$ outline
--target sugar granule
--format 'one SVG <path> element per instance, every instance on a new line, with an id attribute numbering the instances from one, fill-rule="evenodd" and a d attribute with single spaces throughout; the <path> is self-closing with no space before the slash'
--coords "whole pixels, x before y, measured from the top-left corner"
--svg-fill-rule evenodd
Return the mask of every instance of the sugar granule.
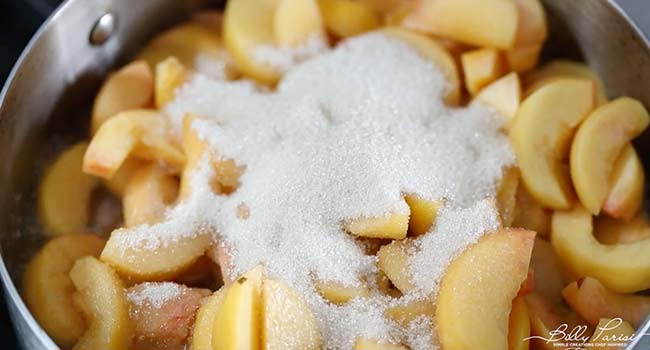
<path id="1" fill-rule="evenodd" d="M 185 286 L 171 282 L 145 282 L 133 288 L 130 288 L 126 295 L 128 300 L 132 303 L 139 306 L 147 304 L 154 308 L 161 308 L 165 303 L 181 296 L 185 291 Z"/>

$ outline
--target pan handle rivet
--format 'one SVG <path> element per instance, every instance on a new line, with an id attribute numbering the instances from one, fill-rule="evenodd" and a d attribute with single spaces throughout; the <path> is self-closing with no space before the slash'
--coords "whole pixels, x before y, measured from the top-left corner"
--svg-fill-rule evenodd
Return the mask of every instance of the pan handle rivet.
<path id="1" fill-rule="evenodd" d="M 101 45 L 105 43 L 111 36 L 114 32 L 116 28 L 116 18 L 114 14 L 110 13 L 106 13 L 99 18 L 95 23 L 90 33 L 89 40 L 92 45 Z"/>

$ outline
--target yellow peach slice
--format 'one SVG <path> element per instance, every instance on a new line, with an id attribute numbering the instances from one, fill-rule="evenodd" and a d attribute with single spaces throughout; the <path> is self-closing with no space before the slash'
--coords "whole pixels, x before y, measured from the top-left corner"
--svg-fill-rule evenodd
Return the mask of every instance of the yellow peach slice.
<path id="1" fill-rule="evenodd" d="M 88 328 L 73 348 L 73 350 L 94 350 L 98 349 L 121 350 L 129 348 L 132 338 L 132 327 L 130 323 L 128 302 L 127 302 L 123 283 L 112 269 L 95 258 L 88 256 L 76 261 L 70 272 L 70 277 L 81 296 L 85 309 L 89 314 L 85 316 L 89 321 Z"/>
<path id="2" fill-rule="evenodd" d="M 474 100 L 480 102 L 493 108 L 502 115 L 507 122 L 508 125 L 515 116 L 519 107 L 521 99 L 521 86 L 519 77 L 517 73 L 513 72 L 495 81 L 484 88 L 475 96 Z"/>
<path id="3" fill-rule="evenodd" d="M 640 216 L 637 216 L 628 221 L 624 221 L 604 216 L 600 216 L 595 219 L 594 226 L 594 235 L 599 242 L 609 245 L 614 245 L 624 243 L 630 243 L 650 238 L 650 225 L 647 220 Z"/>
<path id="4" fill-rule="evenodd" d="M 641 103 L 631 98 L 622 97 L 599 107 L 592 112 L 579 127 L 575 135 L 571 148 L 570 164 L 571 168 L 571 176 L 577 194 L 583 206 L 594 215 L 598 215 L 600 212 L 612 185 L 611 179 L 615 163 L 623 149 L 629 141 L 639 135 L 650 123 L 650 116 Z"/>
<path id="5" fill-rule="evenodd" d="M 528 309 L 525 301 L 523 297 L 516 297 L 512 303 L 512 307 L 509 318 L 508 337 L 508 350 L 529 350 L 530 325 Z"/>
<path id="6" fill-rule="evenodd" d="M 406 348 L 400 345 L 392 344 L 369 339 L 362 338 L 358 338 L 355 343 L 353 350 L 407 350 Z"/>
<path id="7" fill-rule="evenodd" d="M 90 142 L 83 161 L 83 169 L 86 173 L 109 179 L 114 175 L 131 153 L 135 158 L 158 161 L 173 171 L 179 171 L 183 168 L 185 161 L 185 155 L 171 142 L 166 119 L 159 112 L 151 110 L 130 110 L 116 115 L 105 121 Z"/>
<path id="8" fill-rule="evenodd" d="M 346 231 L 356 236 L 372 238 L 401 239 L 405 238 L 408 230 L 409 218 L 408 205 L 406 213 L 391 213 L 385 216 L 379 217 L 364 217 L 345 221 L 343 226 Z"/>
<path id="9" fill-rule="evenodd" d="M 398 4 L 398 5 L 384 13 L 384 25 L 389 26 L 401 26 L 405 18 L 412 13 L 415 7 L 416 3 L 409 1 L 405 1 Z"/>
<path id="10" fill-rule="evenodd" d="M 176 200 L 178 192 L 178 181 L 172 176 L 163 171 L 157 164 L 149 164 L 137 169 L 127 183 L 122 200 L 123 218 L 125 227 L 130 227 L 142 224 L 153 224 L 162 220 L 168 206 Z"/>
<path id="11" fill-rule="evenodd" d="M 502 225 L 506 227 L 510 227 L 514 219 L 517 194 L 519 183 L 520 173 L 518 168 L 514 167 L 510 167 L 505 171 L 497 189 L 496 199 L 498 210 Z"/>
<path id="12" fill-rule="evenodd" d="M 511 226 L 523 228 L 537 232 L 540 235 L 548 236 L 550 232 L 551 220 L 551 211 L 542 207 L 539 203 L 536 202 L 521 183 L 517 190 L 513 221 Z"/>
<path id="13" fill-rule="evenodd" d="M 262 284 L 262 294 L 261 305 L 263 314 L 261 330 L 261 350 L 276 350 L 295 349 L 314 350 L 321 349 L 321 335 L 316 320 L 304 298 L 283 282 L 271 279 L 265 279 Z"/>
<path id="14" fill-rule="evenodd" d="M 520 168 L 523 182 L 531 195 L 541 204 L 547 207 L 558 209 L 567 209 L 571 206 L 572 191 L 569 173 L 564 163 L 568 157 L 571 140 L 575 129 L 595 106 L 594 82 L 588 80 L 562 79 L 550 83 L 541 88 L 524 100 L 519 109 L 510 130 L 510 137 Z"/>
<path id="15" fill-rule="evenodd" d="M 528 71 L 536 67 L 539 61 L 539 57 L 543 47 L 541 44 L 528 47 L 518 47 L 504 52 L 505 61 L 506 61 L 508 69 L 514 72 L 520 73 Z"/>
<path id="16" fill-rule="evenodd" d="M 109 76 L 102 86 L 95 99 L 92 114 L 91 128 L 93 135 L 107 119 L 118 113 L 128 110 L 148 107 L 153 96 L 154 82 L 153 74 L 148 64 L 142 60 L 138 60 L 127 65 Z"/>
<path id="17" fill-rule="evenodd" d="M 498 50 L 486 48 L 466 52 L 461 55 L 461 62 L 464 74 L 465 86 L 472 96 L 476 95 L 481 89 L 495 80 L 505 73 L 505 67 L 502 55 Z"/>
<path id="18" fill-rule="evenodd" d="M 261 348 L 261 323 L 264 316 L 261 298 L 264 269 L 259 267 L 244 274 L 228 287 L 221 307 L 214 320 L 212 331 L 212 349 L 235 350 L 256 350 Z"/>
<path id="19" fill-rule="evenodd" d="M 410 216 L 408 228 L 410 234 L 416 236 L 426 233 L 434 225 L 438 210 L 442 204 L 438 201 L 428 200 L 416 195 L 406 195 L 404 198 L 410 209 Z"/>
<path id="20" fill-rule="evenodd" d="M 585 348 L 596 348 L 604 350 L 620 350 L 624 349 L 623 344 L 626 344 L 635 337 L 635 329 L 627 322 L 619 318 L 611 319 L 607 318 L 603 318 L 599 320 L 593 335 L 585 345 Z"/>
<path id="21" fill-rule="evenodd" d="M 40 325 L 59 346 L 66 348 L 73 346 L 85 330 L 86 324 L 79 309 L 73 301 L 74 286 L 69 276 L 70 271 L 75 261 L 83 256 L 99 256 L 105 241 L 93 235 L 70 234 L 57 237 L 48 242 L 32 259 L 28 264 L 23 275 L 23 283 L 22 294 L 29 309 Z"/>
<path id="22" fill-rule="evenodd" d="M 110 192 L 116 196 L 121 198 L 124 194 L 126 186 L 129 180 L 135 171 L 139 168 L 144 165 L 145 162 L 139 160 L 132 157 L 126 160 L 115 173 L 110 179 L 102 179 L 103 184 Z"/>
<path id="23" fill-rule="evenodd" d="M 203 304 L 199 309 L 197 313 L 192 336 L 192 349 L 204 349 L 209 350 L 213 349 L 212 336 L 214 323 L 216 316 L 222 308 L 226 293 L 226 287 L 222 287 L 205 300 Z"/>
<path id="24" fill-rule="evenodd" d="M 432 318 L 435 316 L 436 306 L 435 302 L 430 298 L 421 298 L 419 299 L 409 299 L 406 301 L 401 301 L 394 305 L 389 307 L 384 311 L 384 315 L 404 327 L 408 327 L 409 324 L 417 318 L 421 316 L 425 316 Z"/>
<path id="25" fill-rule="evenodd" d="M 185 82 L 188 76 L 189 72 L 181 62 L 176 58 L 172 56 L 158 63 L 155 67 L 155 104 L 158 109 L 163 108 L 167 103 L 173 99 L 175 90 Z"/>
<path id="26" fill-rule="evenodd" d="M 318 5 L 317 0 L 279 0 L 273 16 L 273 31 L 275 42 L 279 47 L 294 47 L 306 42 L 314 37 L 323 37 L 324 33 L 324 26 Z"/>
<path id="27" fill-rule="evenodd" d="M 133 243 L 130 230 L 122 228 L 113 231 L 101 255 L 101 260 L 109 264 L 122 274 L 135 281 L 145 281 L 168 280 L 179 275 L 205 253 L 211 242 L 211 235 L 207 232 L 198 232 L 193 235 L 177 237 L 171 242 L 161 242 L 155 246 L 141 245 L 137 242 Z"/>
<path id="28" fill-rule="evenodd" d="M 232 0 L 227 2 L 223 22 L 223 38 L 225 46 L 233 57 L 239 69 L 245 74 L 255 79 L 261 83 L 271 85 L 277 82 L 281 74 L 279 70 L 257 59 L 255 52 L 260 46 L 273 45 L 275 41 L 273 30 L 273 19 L 278 0 Z"/>
<path id="29" fill-rule="evenodd" d="M 581 276 L 590 276 L 596 278 L 610 290 L 620 293 L 631 293 L 650 288 L 650 257 L 647 253 L 650 249 L 650 239 L 646 239 L 627 244 L 603 245 L 595 239 L 592 233 L 592 216 L 587 210 L 577 204 L 571 211 L 557 211 L 553 214 L 552 223 L 551 242 L 562 262 L 573 271 Z"/>
<path id="30" fill-rule="evenodd" d="M 514 47 L 517 35 L 519 16 L 515 1 L 509 0 L 421 0 L 412 14 L 403 21 L 406 26 L 443 37 L 478 46 L 491 47 L 506 49 Z"/>
<path id="31" fill-rule="evenodd" d="M 317 281 L 314 286 L 320 295 L 324 298 L 334 304 L 339 305 L 345 304 L 352 300 L 351 299 L 368 297 L 370 293 L 369 289 L 364 286 L 345 286 L 340 283 L 331 281 L 327 282 L 323 282 Z"/>
<path id="32" fill-rule="evenodd" d="M 337 37 L 343 38 L 356 35 L 378 28 L 381 24 L 381 19 L 379 14 L 371 5 L 366 2 L 362 1 L 334 0 L 318 0 L 318 2 L 323 18 L 327 30 Z"/>
<path id="33" fill-rule="evenodd" d="M 413 47 L 420 55 L 429 60 L 441 70 L 449 84 L 449 87 L 444 98 L 446 103 L 452 105 L 456 105 L 460 103 L 461 93 L 460 79 L 458 70 L 454 59 L 449 52 L 440 44 L 427 36 L 396 27 L 386 27 L 381 31 L 394 38 L 404 41 Z"/>
<path id="34" fill-rule="evenodd" d="M 539 0 L 515 0 L 518 11 L 518 16 L 517 35 L 515 41 L 515 47 L 529 47 L 542 44 L 546 40 L 548 32 L 547 28 L 545 12 L 543 7 Z"/>
<path id="35" fill-rule="evenodd" d="M 402 293 L 407 293 L 415 287 L 411 279 L 409 257 L 413 254 L 411 252 L 414 248 L 414 242 L 411 238 L 404 240 L 396 240 L 382 247 L 377 254 L 379 268 Z"/>
<path id="36" fill-rule="evenodd" d="M 485 236 L 452 261 L 441 281 L 437 304 L 436 315 L 440 342 L 445 350 L 465 349 L 481 350 L 506 349 L 508 345 L 508 324 L 512 303 L 528 273 L 528 267 L 535 237 L 534 232 L 517 229 L 504 229 Z M 466 332 L 469 328 L 473 332 Z"/>
<path id="37" fill-rule="evenodd" d="M 530 72 L 524 76 L 524 84 L 525 88 L 524 96 L 528 96 L 544 85 L 552 81 L 562 78 L 587 79 L 595 81 L 596 89 L 597 105 L 607 102 L 607 97 L 602 79 L 591 69 L 583 63 L 567 60 L 553 60 L 540 68 Z"/>
<path id="38" fill-rule="evenodd" d="M 618 157 L 614 164 L 611 179 L 611 188 L 603 205 L 603 211 L 612 217 L 629 220 L 637 214 L 642 204 L 643 198 L 645 178 L 643 166 L 633 145 L 628 144 Z"/>
<path id="39" fill-rule="evenodd" d="M 565 300 L 578 314 L 591 324 L 597 324 L 600 318 L 606 317 L 611 318 L 619 317 L 628 321 L 635 327 L 639 327 L 650 312 L 650 297 L 637 295 L 632 295 L 618 294 L 610 291 L 597 280 L 591 277 L 587 277 L 578 282 L 573 282 L 565 287 L 562 292 Z"/>
<path id="40" fill-rule="evenodd" d="M 58 235 L 83 232 L 87 225 L 89 212 L 89 199 L 97 183 L 96 179 L 86 174 L 82 170 L 83 160 L 88 144 L 83 141 L 62 152 L 57 158 L 54 163 L 47 168 L 39 186 L 38 207 L 39 216 L 46 229 L 45 232 L 51 235 Z"/>

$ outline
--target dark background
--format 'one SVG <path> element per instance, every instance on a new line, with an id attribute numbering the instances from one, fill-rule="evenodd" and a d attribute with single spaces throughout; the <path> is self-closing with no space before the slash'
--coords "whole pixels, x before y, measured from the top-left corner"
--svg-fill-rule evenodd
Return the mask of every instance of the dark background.
<path id="1" fill-rule="evenodd" d="M 0 0 L 0 87 L 2 86 L 15 62 L 33 34 L 47 17 L 62 1 L 60 0 Z M 5 301 L 0 288 L 0 340 L 0 349 L 18 349 L 13 330 L 7 313 Z"/>

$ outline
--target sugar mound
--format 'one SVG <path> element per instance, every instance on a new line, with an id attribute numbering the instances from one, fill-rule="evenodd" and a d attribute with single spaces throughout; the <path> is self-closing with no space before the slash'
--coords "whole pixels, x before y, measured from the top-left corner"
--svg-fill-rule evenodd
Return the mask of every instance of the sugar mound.
<path id="1" fill-rule="evenodd" d="M 211 172 L 207 163 L 193 174 L 192 196 L 169 211 L 166 222 L 116 232 L 125 249 L 153 249 L 208 227 L 215 232 L 215 243 L 227 245 L 232 254 L 231 278 L 262 263 L 271 277 L 283 280 L 303 295 L 315 314 L 327 349 L 351 349 L 357 337 L 405 343 L 416 349 L 436 349 L 435 320 L 423 318 L 404 329 L 385 317 L 382 311 L 395 300 L 379 293 L 374 283 L 377 270 L 376 257 L 365 253 L 362 244 L 340 228 L 344 220 L 409 211 L 402 194 L 412 193 L 431 200 L 444 200 L 445 205 L 431 231 L 420 238 L 411 261 L 411 270 L 419 295 L 435 293 L 437 282 L 452 258 L 482 235 L 498 225 L 497 214 L 491 200 L 503 169 L 515 161 L 507 139 L 500 130 L 500 118 L 491 110 L 478 104 L 463 108 L 449 108 L 442 101 L 448 86 L 441 71 L 406 44 L 376 32 L 344 41 L 336 48 L 296 65 L 292 61 L 275 92 L 265 91 L 246 81 L 228 82 L 197 74 L 177 92 L 176 99 L 165 107 L 171 123 L 180 134 L 183 117 L 190 112 L 200 116 L 192 125 L 201 138 L 222 155 L 246 166 L 239 189 L 228 196 L 211 194 L 209 183 Z M 369 285 L 371 297 L 354 300 L 340 307 L 328 303 L 316 292 L 313 282 L 317 280 L 335 281 L 347 286 Z M 242 202 L 246 207 L 246 219 L 241 216 Z"/>
<path id="2" fill-rule="evenodd" d="M 171 282 L 146 282 L 137 286 L 137 288 L 131 288 L 126 295 L 128 300 L 132 303 L 139 306 L 147 304 L 154 308 L 161 308 L 165 303 L 181 296 L 184 292 L 185 287 L 179 284 Z"/>

